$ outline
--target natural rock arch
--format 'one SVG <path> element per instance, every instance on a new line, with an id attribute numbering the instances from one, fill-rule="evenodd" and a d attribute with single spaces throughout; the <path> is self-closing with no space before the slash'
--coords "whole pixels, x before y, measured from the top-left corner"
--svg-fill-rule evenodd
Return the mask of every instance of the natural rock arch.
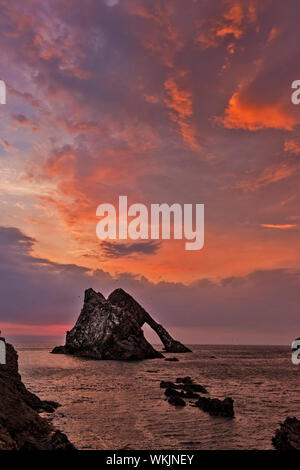
<path id="1" fill-rule="evenodd" d="M 109 295 L 108 300 L 113 304 L 130 311 L 134 316 L 138 322 L 141 327 L 146 323 L 156 332 L 161 341 L 164 346 L 165 350 L 168 352 L 180 353 L 185 352 L 191 352 L 189 349 L 178 341 L 173 339 L 164 327 L 156 322 L 144 309 L 135 299 L 122 289 L 118 288 Z"/>
<path id="2" fill-rule="evenodd" d="M 99 359 L 134 360 L 163 357 L 161 353 L 155 350 L 151 344 L 145 339 L 142 326 L 146 323 L 158 334 L 167 352 L 191 352 L 188 348 L 172 338 L 162 325 L 158 324 L 131 296 L 122 289 L 117 289 L 111 293 L 107 300 L 102 294 L 90 289 L 85 290 L 84 304 L 78 319 L 71 331 L 66 333 L 66 345 L 54 348 L 53 353 L 62 353 Z"/>

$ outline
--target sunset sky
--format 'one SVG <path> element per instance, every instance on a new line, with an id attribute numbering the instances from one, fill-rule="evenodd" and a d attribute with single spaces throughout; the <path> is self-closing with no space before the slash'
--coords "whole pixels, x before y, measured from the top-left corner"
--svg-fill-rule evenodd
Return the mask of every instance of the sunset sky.
<path id="1" fill-rule="evenodd" d="M 188 343 L 207 343 L 290 344 L 300 333 L 300 259 L 299 238 L 300 216 L 300 107 L 291 103 L 291 83 L 300 77 L 299 1 L 265 0 L 57 0 L 0 0 L 0 77 L 7 85 L 7 104 L 0 106 L 0 203 L 1 207 L 0 248 L 1 303 L 0 328 L 7 337 L 62 336 L 79 315 L 85 288 L 92 287 L 105 294 L 120 286 L 127 290 L 179 339 Z M 201 251 L 185 251 L 184 241 L 102 242 L 96 238 L 96 208 L 101 203 L 117 204 L 119 195 L 127 195 L 130 203 L 205 203 L 205 245 Z"/>

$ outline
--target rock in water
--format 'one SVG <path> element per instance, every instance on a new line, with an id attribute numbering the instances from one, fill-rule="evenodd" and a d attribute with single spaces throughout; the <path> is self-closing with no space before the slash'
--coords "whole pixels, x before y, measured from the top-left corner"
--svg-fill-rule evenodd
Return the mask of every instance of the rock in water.
<path id="1" fill-rule="evenodd" d="M 165 329 L 163 326 L 159 324 L 152 318 L 148 312 L 147 312 L 130 295 L 123 290 L 124 289 L 119 288 L 114 291 L 109 295 L 108 299 L 112 304 L 116 305 L 121 308 L 130 311 L 141 327 L 146 323 L 156 332 L 163 344 L 166 352 L 179 353 L 190 352 L 192 351 L 178 341 L 174 340 Z"/>
<path id="2" fill-rule="evenodd" d="M 204 397 L 200 397 L 198 401 L 194 404 L 199 408 L 213 416 L 219 416 L 233 418 L 234 416 L 233 399 L 230 397 L 225 398 L 223 401 L 216 398 L 212 398 L 214 399 Z"/>
<path id="3" fill-rule="evenodd" d="M 176 383 L 192 384 L 194 383 L 193 379 L 189 376 L 184 376 L 186 377 L 182 377 L 176 378 Z"/>
<path id="4" fill-rule="evenodd" d="M 56 430 L 50 425 L 46 419 L 42 418 L 38 415 L 37 411 L 45 411 L 50 412 L 59 405 L 54 402 L 46 402 L 42 401 L 35 395 L 28 391 L 22 382 L 18 370 L 18 357 L 16 352 L 10 344 L 6 344 L 6 364 L 0 365 L 0 450 L 75 450 L 74 446 L 69 442 L 67 436 L 61 432 Z"/>
<path id="5" fill-rule="evenodd" d="M 141 320 L 138 314 L 128 305 L 117 305 L 111 302 L 109 298 L 107 301 L 101 293 L 97 293 L 92 289 L 85 290 L 84 304 L 79 317 L 75 325 L 71 331 L 67 333 L 65 346 L 54 348 L 53 353 L 65 353 L 95 359 L 130 360 L 138 360 L 150 358 L 159 358 L 164 356 L 161 353 L 155 350 L 149 342 L 145 339 L 141 325 Z"/>
<path id="6" fill-rule="evenodd" d="M 177 385 L 170 381 L 161 381 L 160 384 L 160 388 L 180 388 Z"/>
<path id="7" fill-rule="evenodd" d="M 179 391 L 173 388 L 166 388 L 165 392 L 165 396 L 169 397 L 170 396 L 181 396 L 181 391 Z"/>
<path id="8" fill-rule="evenodd" d="M 284 423 L 280 423 L 280 429 L 276 430 L 275 437 L 273 437 L 272 442 L 274 446 L 277 450 L 300 450 L 300 422 L 297 418 L 287 417 Z"/>
<path id="9" fill-rule="evenodd" d="M 172 406 L 179 407 L 186 406 L 186 404 L 184 400 L 178 396 L 170 396 L 168 400 L 169 404 L 174 405 Z"/>

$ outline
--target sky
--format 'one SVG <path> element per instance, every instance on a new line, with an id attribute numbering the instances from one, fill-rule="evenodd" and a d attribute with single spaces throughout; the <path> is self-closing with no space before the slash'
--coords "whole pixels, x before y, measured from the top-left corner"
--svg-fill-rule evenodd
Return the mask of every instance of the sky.
<path id="1" fill-rule="evenodd" d="M 300 7 L 296 0 L 268 0 L 102 0 L 71 0 L 0 0 L 0 78 L 7 86 L 6 105 L 0 104 L 0 284 L 1 301 L 0 328 L 7 337 L 61 337 L 74 323 L 82 305 L 84 289 L 91 287 L 107 295 L 117 286 L 127 290 L 180 340 L 189 343 L 289 344 L 299 335 L 300 279 L 299 225 L 300 219 L 300 107 L 291 103 L 291 83 L 300 78 L 298 18 Z M 127 195 L 129 203 L 205 204 L 205 242 L 202 251 L 185 251 L 185 240 L 101 241 L 96 237 L 96 207 L 103 202 L 117 205 L 119 195 Z"/>

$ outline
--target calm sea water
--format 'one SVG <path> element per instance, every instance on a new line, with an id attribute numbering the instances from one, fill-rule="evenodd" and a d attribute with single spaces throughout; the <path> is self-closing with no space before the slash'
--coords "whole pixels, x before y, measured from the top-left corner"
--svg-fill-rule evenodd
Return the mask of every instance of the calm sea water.
<path id="1" fill-rule="evenodd" d="M 20 371 L 27 387 L 42 398 L 58 401 L 62 405 L 51 417 L 55 426 L 65 432 L 78 449 L 270 449 L 272 437 L 279 422 L 285 419 L 287 415 L 300 417 L 300 366 L 292 365 L 290 351 L 287 347 L 239 346 L 191 346 L 193 353 L 177 355 L 179 362 L 167 362 L 162 359 L 156 359 L 139 362 L 90 361 L 69 356 L 50 354 L 51 346 L 34 345 L 18 346 Z M 232 420 L 212 417 L 189 404 L 182 409 L 177 409 L 168 404 L 159 386 L 160 380 L 172 380 L 183 375 L 189 375 L 207 388 L 211 397 L 223 398 L 230 395 L 234 400 L 236 417 Z"/>

